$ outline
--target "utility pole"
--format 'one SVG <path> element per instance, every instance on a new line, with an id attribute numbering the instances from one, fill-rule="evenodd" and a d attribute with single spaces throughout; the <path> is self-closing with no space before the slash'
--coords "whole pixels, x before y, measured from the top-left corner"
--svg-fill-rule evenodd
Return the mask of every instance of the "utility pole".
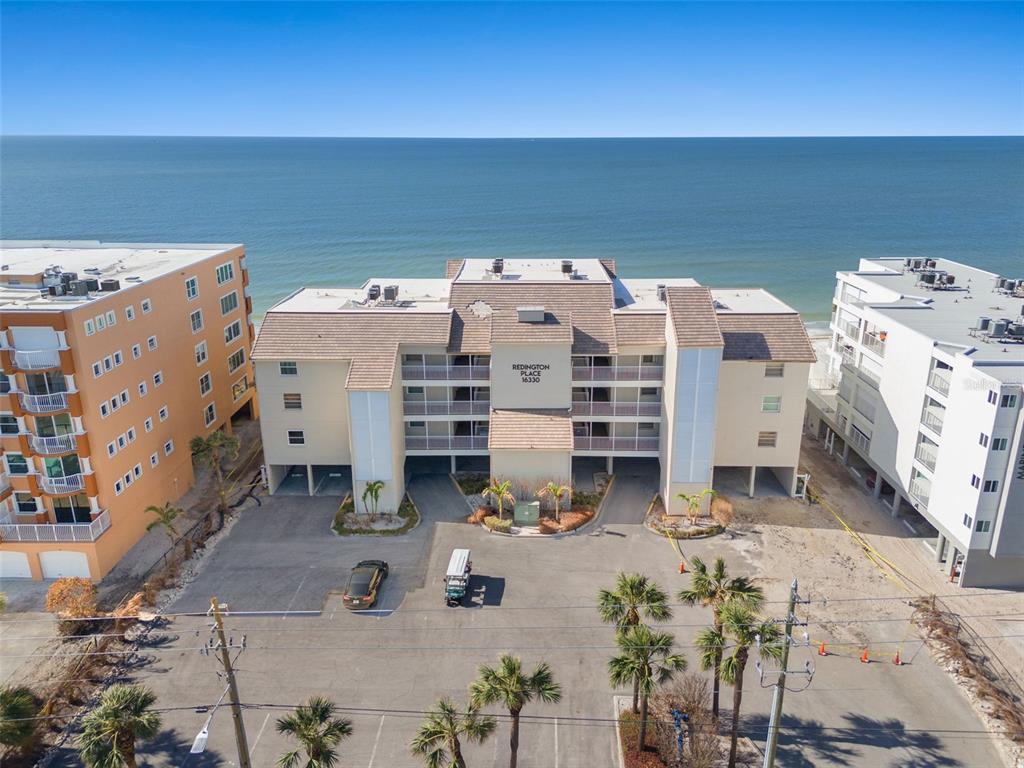
<path id="1" fill-rule="evenodd" d="M 238 754 L 239 768 L 251 768 L 250 756 L 234 672 L 232 665 L 229 648 L 225 635 L 219 602 L 216 597 L 211 597 L 211 612 L 213 616 L 218 639 L 218 648 L 227 680 L 229 700 L 231 707 Z"/>
<path id="2" fill-rule="evenodd" d="M 774 768 L 786 682 L 790 648 L 792 644 L 792 632 L 795 624 L 805 625 L 807 622 L 797 622 L 795 612 L 797 603 L 801 602 L 798 595 L 798 580 L 794 577 L 791 587 L 787 610 L 784 642 L 780 668 L 774 688 L 771 714 L 768 729 L 763 768 Z M 804 669 L 798 673 L 807 675 L 809 684 L 814 671 L 808 661 Z"/>

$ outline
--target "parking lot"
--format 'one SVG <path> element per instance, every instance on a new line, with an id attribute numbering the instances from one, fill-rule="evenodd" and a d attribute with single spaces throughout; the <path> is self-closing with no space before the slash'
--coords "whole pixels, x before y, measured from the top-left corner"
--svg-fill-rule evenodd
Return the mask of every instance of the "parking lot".
<path id="1" fill-rule="evenodd" d="M 594 608 L 596 590 L 612 583 L 618 570 L 640 570 L 674 593 L 689 582 L 671 545 L 639 526 L 646 487 L 644 477 L 625 479 L 601 520 L 588 533 L 551 540 L 503 538 L 458 521 L 466 514 L 446 475 L 416 477 L 409 489 L 426 517 L 420 527 L 403 537 L 337 538 L 328 529 L 337 502 L 329 499 L 269 498 L 259 510 L 246 512 L 172 609 L 176 613 L 205 611 L 214 593 L 234 611 L 319 611 L 312 614 L 230 616 L 226 625 L 237 646 L 245 635 L 247 648 L 237 658 L 238 678 L 253 766 L 270 766 L 289 745 L 273 728 L 276 717 L 313 694 L 324 694 L 349 711 L 355 732 L 340 748 L 343 766 L 398 768 L 421 765 L 407 750 L 425 711 L 442 695 L 463 702 L 478 665 L 511 650 L 529 664 L 547 660 L 565 691 L 560 704 L 528 706 L 524 713 L 544 718 L 523 724 L 519 764 L 525 768 L 610 768 L 617 764 L 606 661 L 614 651 L 613 631 L 600 623 Z M 854 650 L 836 647 L 833 655 L 820 659 L 807 647 L 793 650 L 792 667 L 812 659 L 818 668 L 810 688 L 787 696 L 780 766 L 977 766 L 998 764 L 991 740 L 977 734 L 982 727 L 963 695 L 917 642 L 902 645 L 908 664 L 899 668 L 885 661 L 861 665 Z M 176 707 L 214 703 L 224 690 L 217 660 L 198 651 L 210 637 L 205 617 L 178 616 L 164 629 L 134 676 L 155 689 L 163 706 Z M 164 734 L 142 750 L 147 765 L 188 767 L 237 764 L 229 710 L 222 708 L 214 718 L 206 754 L 188 757 L 188 748 L 207 715 L 187 709 L 164 713 Z M 733 571 L 761 577 L 771 602 L 766 609 L 779 616 L 792 573 L 762 572 L 762 532 L 754 525 L 739 528 L 737 538 L 717 537 L 684 546 L 687 556 L 725 557 Z M 392 572 L 383 589 L 379 613 L 352 613 L 342 608 L 339 595 L 350 566 L 364 557 L 388 559 Z M 473 549 L 472 607 L 445 608 L 442 578 L 452 548 Z M 761 742 L 770 698 L 752 665 L 746 676 L 743 731 Z M 838 641 L 850 635 L 840 622 L 866 616 L 863 604 L 810 609 L 812 635 Z M 703 609 L 677 607 L 668 629 L 696 669 L 693 638 L 709 617 Z M 484 745 L 466 747 L 467 763 L 475 768 L 507 765 L 508 724 Z M 857 630 L 883 644 L 907 637 L 906 624 L 864 625 Z M 841 593 L 841 585 L 819 580 L 814 591 Z M 732 689 L 723 688 L 723 709 L 728 710 Z"/>

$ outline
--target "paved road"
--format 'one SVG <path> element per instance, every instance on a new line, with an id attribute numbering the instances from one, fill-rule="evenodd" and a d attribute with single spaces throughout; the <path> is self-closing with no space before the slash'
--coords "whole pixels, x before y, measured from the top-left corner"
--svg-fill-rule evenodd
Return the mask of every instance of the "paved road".
<path id="1" fill-rule="evenodd" d="M 656 460 L 638 461 L 620 460 L 621 467 L 616 466 L 615 478 L 599 523 L 603 525 L 640 525 L 653 497 L 658 491 L 658 472 Z"/>

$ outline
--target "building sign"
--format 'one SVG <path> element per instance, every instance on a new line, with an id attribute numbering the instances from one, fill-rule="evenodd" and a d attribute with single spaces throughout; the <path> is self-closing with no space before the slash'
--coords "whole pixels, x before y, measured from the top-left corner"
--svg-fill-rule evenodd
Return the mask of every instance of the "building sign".
<path id="1" fill-rule="evenodd" d="M 514 363 L 511 370 L 519 372 L 521 378 L 521 382 L 527 384 L 533 384 L 540 383 L 544 372 L 550 370 L 551 365 L 542 363 Z"/>

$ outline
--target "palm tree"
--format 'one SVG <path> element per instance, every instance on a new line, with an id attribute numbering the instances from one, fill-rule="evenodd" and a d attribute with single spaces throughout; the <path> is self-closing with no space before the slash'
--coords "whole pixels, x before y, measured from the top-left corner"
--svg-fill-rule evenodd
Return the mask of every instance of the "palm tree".
<path id="1" fill-rule="evenodd" d="M 603 621 L 607 623 L 615 623 L 620 631 L 640 624 L 643 617 L 658 622 L 671 620 L 672 614 L 667 594 L 656 584 L 643 575 L 618 572 L 615 590 L 601 589 L 598 595 L 598 609 Z M 634 714 L 639 713 L 639 690 L 637 682 L 633 691 L 632 710 Z"/>
<path id="2" fill-rule="evenodd" d="M 40 707 L 37 698 L 29 688 L 18 686 L 4 686 L 0 691 L 0 745 L 22 751 L 27 750 L 35 740 L 37 729 L 37 722 L 34 718 L 39 714 Z"/>
<path id="3" fill-rule="evenodd" d="M 485 488 L 482 495 L 486 498 L 490 498 L 495 500 L 497 505 L 499 519 L 503 519 L 504 509 L 505 502 L 515 505 L 515 498 L 511 492 L 512 483 L 508 480 L 500 482 L 496 479 L 492 478 L 489 485 Z"/>
<path id="4" fill-rule="evenodd" d="M 654 631 L 645 625 L 639 624 L 619 632 L 616 639 L 621 653 L 608 661 L 610 681 L 617 687 L 636 681 L 640 694 L 640 723 L 638 741 L 638 750 L 643 751 L 645 743 L 649 697 L 657 685 L 667 683 L 677 671 L 685 671 L 687 664 L 684 655 L 673 653 L 674 637 L 670 633 Z"/>
<path id="5" fill-rule="evenodd" d="M 570 494 L 572 490 L 570 486 L 560 484 L 554 481 L 550 481 L 536 493 L 539 498 L 549 497 L 553 500 L 555 517 L 556 522 L 560 520 L 560 503 L 563 496 Z"/>
<path id="6" fill-rule="evenodd" d="M 377 480 L 367 482 L 361 498 L 368 515 L 372 521 L 376 519 L 380 495 L 381 491 L 385 485 L 384 481 Z M 370 503 L 368 506 L 368 498 Z"/>
<path id="7" fill-rule="evenodd" d="M 208 464 L 213 470 L 218 498 L 218 510 L 222 526 L 227 511 L 227 491 L 222 466 L 223 457 L 237 458 L 239 452 L 240 442 L 236 436 L 227 434 L 221 430 L 216 430 L 206 437 L 194 436 L 190 442 L 190 450 L 195 462 Z"/>
<path id="8" fill-rule="evenodd" d="M 159 527 L 163 527 L 173 547 L 178 535 L 174 522 L 184 511 L 174 506 L 169 502 L 161 506 L 154 505 L 148 506 L 145 510 L 146 513 L 156 515 L 157 519 L 149 523 L 146 528 L 147 532 Z"/>
<path id="9" fill-rule="evenodd" d="M 480 714 L 477 708 L 471 705 L 464 711 L 460 711 L 449 698 L 441 698 L 437 703 L 435 710 L 429 712 L 411 744 L 411 754 L 425 758 L 427 768 L 467 768 L 461 750 L 461 739 L 482 744 L 496 729 L 497 722 L 493 716 Z"/>
<path id="10" fill-rule="evenodd" d="M 717 492 L 712 489 L 708 488 L 694 494 L 679 493 L 676 497 L 683 500 L 687 507 L 687 516 L 689 517 L 691 525 L 695 525 L 701 511 L 701 505 L 705 496 L 710 496 L 712 500 L 717 496 Z"/>
<path id="11" fill-rule="evenodd" d="M 535 699 L 548 703 L 557 703 L 561 698 L 561 686 L 554 681 L 549 664 L 541 663 L 528 675 L 523 673 L 521 660 L 509 654 L 501 654 L 498 669 L 483 664 L 478 671 L 479 677 L 470 686 L 471 702 L 477 707 L 500 703 L 508 709 L 511 717 L 510 751 L 510 768 L 516 768 L 519 739 L 520 713 L 525 704 Z"/>
<path id="12" fill-rule="evenodd" d="M 696 555 L 691 562 L 691 580 L 690 587 L 679 592 L 677 596 L 680 601 L 687 604 L 709 607 L 713 610 L 714 630 L 720 634 L 722 630 L 722 622 L 720 612 L 723 606 L 729 603 L 737 603 L 742 604 L 755 611 L 761 607 L 764 597 L 762 589 L 754 584 L 745 576 L 729 578 L 724 559 L 720 557 L 716 559 L 713 569 L 709 571 L 708 566 Z M 712 666 L 713 677 L 712 713 L 715 718 L 719 713 L 721 651 Z"/>
<path id="13" fill-rule="evenodd" d="M 102 694 L 99 704 L 82 720 L 83 730 L 80 738 L 82 759 L 89 768 L 137 768 L 135 753 L 136 739 L 152 739 L 159 730 L 161 722 L 160 715 L 151 709 L 156 700 L 155 694 L 145 686 L 117 684 L 113 686 Z"/>
<path id="14" fill-rule="evenodd" d="M 731 740 L 728 767 L 734 768 L 736 763 L 738 729 L 743 690 L 743 677 L 752 647 L 756 646 L 761 659 L 780 659 L 783 651 L 780 641 L 781 633 L 777 624 L 759 617 L 749 606 L 738 602 L 728 602 L 720 608 L 721 630 L 710 626 L 699 633 L 695 641 L 701 652 L 701 666 L 703 670 L 711 669 L 719 659 L 721 679 L 734 686 L 731 730 L 730 735 Z M 727 645 L 731 648 L 731 653 L 723 658 Z"/>
<path id="15" fill-rule="evenodd" d="M 276 723 L 276 729 L 278 733 L 294 737 L 299 743 L 301 750 L 297 748 L 282 755 L 276 764 L 281 768 L 294 768 L 302 762 L 301 751 L 305 751 L 306 759 L 302 768 L 331 768 L 337 764 L 338 758 L 335 746 L 352 733 L 351 721 L 336 717 L 337 706 L 326 697 L 316 696 L 310 698 L 308 702 L 297 707 L 294 712 L 278 719 Z"/>

